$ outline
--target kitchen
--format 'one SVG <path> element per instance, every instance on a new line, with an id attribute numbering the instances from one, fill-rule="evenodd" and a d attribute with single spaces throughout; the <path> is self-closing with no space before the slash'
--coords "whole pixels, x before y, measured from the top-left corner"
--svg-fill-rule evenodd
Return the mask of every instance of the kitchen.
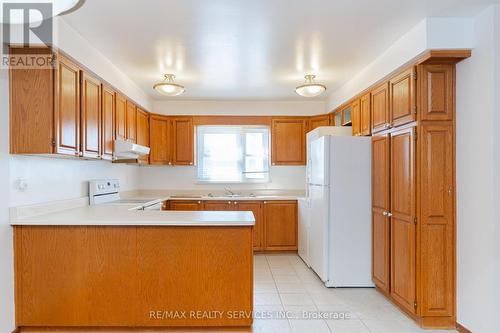
<path id="1" fill-rule="evenodd" d="M 500 23 L 500 10 L 488 1 L 466 2 L 438 1 L 428 8 L 414 1 L 407 7 L 390 0 L 380 8 L 397 7 L 380 15 L 386 22 L 369 19 L 373 3 L 333 4 L 317 0 L 313 6 L 294 3 L 289 12 L 295 23 L 281 15 L 282 1 L 240 4 L 217 1 L 210 5 L 194 1 L 119 5 L 115 0 L 104 3 L 87 0 L 54 18 L 53 48 L 38 42 L 26 49 L 11 35 L 9 56 L 21 58 L 29 54 L 55 55 L 54 68 L 1 68 L 0 89 L 2 107 L 0 165 L 3 270 L 1 330 L 8 332 L 145 330 L 291 332 L 411 332 L 455 329 L 461 332 L 494 332 L 498 304 L 492 281 L 497 277 L 495 215 L 497 155 L 496 76 L 490 74 L 498 61 L 492 54 L 499 42 L 491 36 Z M 348 31 L 341 25 L 356 17 L 345 13 L 362 4 L 360 15 L 367 18 L 359 31 Z M 134 27 L 128 25 L 138 13 L 150 19 Z M 372 44 L 353 46 L 352 40 L 374 39 Z M 485 90 L 470 82 L 482 80 Z M 482 116 L 492 127 L 476 122 Z M 491 146 L 478 148 L 479 139 Z M 284 47 L 277 49 L 268 38 Z M 116 39 L 125 32 L 129 39 Z M 171 21 L 161 19 L 166 11 Z M 331 35 L 339 40 L 331 46 Z"/>

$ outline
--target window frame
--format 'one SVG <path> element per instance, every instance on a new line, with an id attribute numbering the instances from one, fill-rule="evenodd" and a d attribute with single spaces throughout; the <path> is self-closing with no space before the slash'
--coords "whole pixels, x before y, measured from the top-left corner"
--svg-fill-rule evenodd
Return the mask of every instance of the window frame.
<path id="1" fill-rule="evenodd" d="M 271 181 L 270 173 L 271 167 L 271 130 L 269 126 L 263 125 L 200 125 L 196 127 L 196 166 L 196 184 L 237 184 L 260 183 L 270 183 Z M 202 159 L 204 158 L 203 145 L 202 141 L 204 132 L 203 130 L 208 128 L 214 129 L 218 128 L 239 129 L 240 136 L 239 141 L 239 146 L 241 150 L 239 162 L 238 161 L 241 172 L 241 180 L 213 180 L 200 178 L 201 171 L 203 168 L 203 164 Z M 246 154 L 246 133 L 251 133 L 253 130 L 266 130 L 267 142 L 263 143 L 267 149 L 267 153 L 264 158 L 265 168 L 268 169 L 262 172 L 266 177 L 259 179 L 246 178 L 244 175 L 252 172 L 246 171 L 246 157 L 256 155 Z"/>

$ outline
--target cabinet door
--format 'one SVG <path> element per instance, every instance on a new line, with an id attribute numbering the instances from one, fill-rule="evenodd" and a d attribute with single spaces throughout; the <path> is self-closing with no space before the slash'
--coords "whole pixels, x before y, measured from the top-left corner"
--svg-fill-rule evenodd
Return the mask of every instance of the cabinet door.
<path id="1" fill-rule="evenodd" d="M 79 156 L 80 150 L 80 69 L 73 63 L 60 55 L 58 63 L 57 82 L 57 107 L 55 115 L 56 126 L 57 130 L 56 135 L 56 152 L 59 154 Z"/>
<path id="2" fill-rule="evenodd" d="M 172 163 L 175 165 L 194 165 L 194 128 L 193 121 L 192 117 L 173 117 L 172 120 L 172 129 L 173 159 Z"/>
<path id="3" fill-rule="evenodd" d="M 420 226 L 420 276 L 421 284 L 426 287 L 420 289 L 422 298 L 419 302 L 422 316 L 454 316 L 454 306 L 453 302 L 455 291 L 454 236 L 455 232 L 454 209 L 455 192 L 453 187 L 454 179 L 453 124 L 449 122 L 428 122 L 421 126 L 419 134 L 420 164 L 420 214 L 418 222 Z"/>
<path id="4" fill-rule="evenodd" d="M 375 133 L 390 127 L 389 106 L 389 87 L 388 83 L 384 83 L 376 88 L 371 92 L 372 119 L 372 133 Z"/>
<path id="5" fill-rule="evenodd" d="M 137 141 L 137 109 L 136 105 L 131 102 L 127 100 L 126 103 L 126 139 L 131 142 L 136 143 Z"/>
<path id="6" fill-rule="evenodd" d="M 115 98 L 116 106 L 115 120 L 116 122 L 116 129 L 115 131 L 117 140 L 126 140 L 127 136 L 126 114 L 127 110 L 127 105 L 126 98 L 116 92 L 116 100 Z"/>
<path id="7" fill-rule="evenodd" d="M 265 201 L 263 204 L 264 214 L 265 236 L 265 250 L 271 251 L 276 250 L 297 250 L 297 224 L 298 220 L 297 211 L 297 202 L 291 201 Z"/>
<path id="8" fill-rule="evenodd" d="M 415 203 L 415 160 L 414 156 L 415 128 L 409 128 L 391 134 L 391 228 L 391 295 L 393 299 L 407 310 L 413 313 L 415 312 L 416 290 L 416 233 L 414 220 L 416 212 Z"/>
<path id="9" fill-rule="evenodd" d="M 202 210 L 203 205 L 201 201 L 187 200 L 171 200 L 173 201 L 169 201 L 169 208 L 170 210 L 179 211 L 195 211 Z"/>
<path id="10" fill-rule="evenodd" d="M 232 201 L 204 201 L 203 206 L 203 210 L 210 211 L 227 211 L 236 210 L 236 207 L 234 206 Z"/>
<path id="11" fill-rule="evenodd" d="M 102 119 L 101 106 L 102 106 L 101 83 L 98 79 L 83 72 L 82 76 L 81 99 L 81 150 L 85 158 L 101 158 L 101 153 L 102 149 L 101 144 L 102 128 L 101 123 Z"/>
<path id="12" fill-rule="evenodd" d="M 262 203 L 260 202 L 240 201 L 238 202 L 234 201 L 239 211 L 249 211 L 253 212 L 255 219 L 255 225 L 253 229 L 253 247 L 254 251 L 260 251 L 264 250 L 264 235 L 263 222 Z"/>
<path id="13" fill-rule="evenodd" d="M 416 118 L 416 107 L 415 84 L 415 68 L 412 67 L 393 78 L 389 81 L 390 93 L 390 108 L 391 122 L 392 126 L 399 126 L 414 121 Z"/>
<path id="14" fill-rule="evenodd" d="M 361 135 L 361 115 L 360 102 L 361 101 L 357 100 L 356 101 L 352 103 L 352 130 L 353 136 L 357 136 Z"/>
<path id="15" fill-rule="evenodd" d="M 272 120 L 272 165 L 306 165 L 306 144 L 307 122 L 307 118 L 281 118 Z"/>
<path id="16" fill-rule="evenodd" d="M 361 122 L 360 127 L 361 135 L 367 136 L 371 135 L 371 94 L 369 93 L 361 97 L 360 102 L 360 107 L 361 111 L 360 122 Z"/>
<path id="17" fill-rule="evenodd" d="M 336 111 L 333 115 L 333 126 L 342 126 L 343 121 L 342 118 L 342 113 L 339 109 L 339 111 Z"/>
<path id="18" fill-rule="evenodd" d="M 372 138 L 372 235 L 372 274 L 373 280 L 377 287 L 385 292 L 389 292 L 390 282 L 390 221 L 387 215 L 390 209 L 389 183 L 390 175 L 390 140 L 389 135 L 377 135 Z"/>
<path id="19" fill-rule="evenodd" d="M 150 115 L 150 150 L 151 148 L 149 159 L 150 157 L 150 164 L 161 165 L 172 165 L 171 152 L 171 125 L 170 120 L 168 117 L 157 115 Z"/>
<path id="20" fill-rule="evenodd" d="M 115 128 L 115 92 L 109 87 L 103 85 L 102 88 L 102 158 L 108 160 L 112 160 L 114 152 Z"/>
<path id="21" fill-rule="evenodd" d="M 150 145 L 149 113 L 143 110 L 138 108 L 137 111 L 137 144 L 144 146 L 149 147 Z M 140 162 L 147 164 L 149 160 L 149 155 L 145 155 L 140 158 Z"/>
<path id="22" fill-rule="evenodd" d="M 311 117 L 309 121 L 309 131 L 313 130 L 318 127 L 325 126 L 329 126 L 329 115 L 323 115 L 319 116 Z"/>
<path id="23" fill-rule="evenodd" d="M 455 80 L 455 64 L 425 64 L 418 66 L 418 79 L 420 92 L 419 115 L 421 120 L 454 120 L 454 102 Z"/>

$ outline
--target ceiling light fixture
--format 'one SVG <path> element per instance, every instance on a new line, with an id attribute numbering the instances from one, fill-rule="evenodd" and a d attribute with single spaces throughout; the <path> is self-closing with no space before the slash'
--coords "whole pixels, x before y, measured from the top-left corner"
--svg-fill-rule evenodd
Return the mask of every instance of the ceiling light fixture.
<path id="1" fill-rule="evenodd" d="M 295 90 L 298 95 L 305 97 L 315 97 L 320 95 L 324 93 L 327 89 L 325 85 L 313 82 L 316 76 L 314 75 L 305 75 L 305 81 L 303 85 L 297 86 Z"/>
<path id="2" fill-rule="evenodd" d="M 165 80 L 162 82 L 158 83 L 153 86 L 154 89 L 160 93 L 166 96 L 172 97 L 180 95 L 184 93 L 185 91 L 185 87 L 179 84 L 175 83 L 174 84 L 175 75 L 171 74 L 165 74 Z"/>

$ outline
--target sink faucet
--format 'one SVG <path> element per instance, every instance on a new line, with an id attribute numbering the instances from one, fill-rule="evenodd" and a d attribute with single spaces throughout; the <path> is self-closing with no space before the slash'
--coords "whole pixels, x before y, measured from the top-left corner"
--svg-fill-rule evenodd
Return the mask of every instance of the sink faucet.
<path id="1" fill-rule="evenodd" d="M 236 194 L 228 187 L 224 187 L 225 193 L 227 195 L 233 196 Z"/>

